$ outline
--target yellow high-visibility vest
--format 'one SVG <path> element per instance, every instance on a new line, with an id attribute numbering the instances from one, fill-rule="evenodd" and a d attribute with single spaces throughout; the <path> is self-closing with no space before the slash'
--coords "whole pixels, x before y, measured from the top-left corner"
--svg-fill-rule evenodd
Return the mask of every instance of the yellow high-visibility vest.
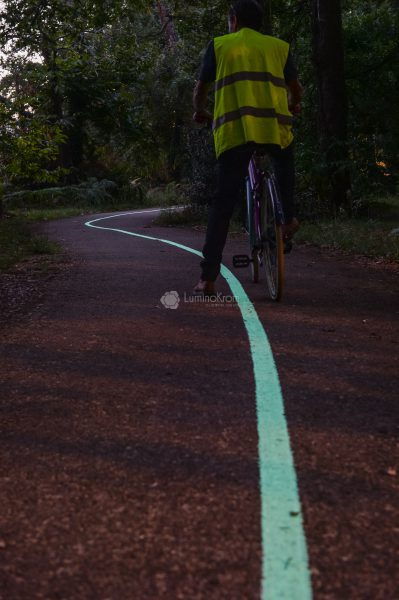
<path id="1" fill-rule="evenodd" d="M 289 44 L 276 38 L 259 33 L 253 29 L 244 27 L 237 32 L 214 38 L 216 61 L 215 102 L 213 128 L 216 156 L 229 149 L 251 141 L 261 144 L 276 144 L 283 148 L 287 147 L 293 139 L 292 130 L 292 115 L 288 108 L 287 86 L 284 77 L 284 69 L 289 51 Z"/>

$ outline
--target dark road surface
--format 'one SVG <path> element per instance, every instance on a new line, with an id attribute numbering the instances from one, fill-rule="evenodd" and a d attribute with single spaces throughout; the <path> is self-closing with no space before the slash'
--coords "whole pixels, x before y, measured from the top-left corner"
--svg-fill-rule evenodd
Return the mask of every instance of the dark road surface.
<path id="1" fill-rule="evenodd" d="M 44 301 L 30 317 L 4 329 L 1 340 L 0 386 L 1 393 L 0 600 L 142 600 L 163 598 L 173 600 L 246 600 L 259 598 L 262 557 L 256 409 L 253 370 L 245 328 L 237 306 L 182 302 L 176 310 L 165 309 L 159 299 L 170 290 L 189 295 L 199 275 L 197 256 L 161 243 L 85 227 L 86 216 L 45 224 L 46 234 L 62 243 L 73 259 L 71 268 L 49 280 Z M 399 600 L 399 404 L 398 383 L 399 327 L 398 274 L 377 266 L 327 254 L 301 246 L 287 260 L 287 285 L 284 302 L 276 305 L 266 300 L 263 285 L 250 283 L 249 270 L 234 271 L 249 296 L 270 339 L 281 381 L 302 506 L 314 597 L 321 600 Z M 153 213 L 121 216 L 100 224 L 176 241 L 201 251 L 204 234 L 193 229 L 152 227 Z M 231 269 L 231 255 L 247 251 L 244 237 L 229 238 L 223 263 Z M 229 294 L 227 283 L 220 277 L 217 290 Z M 300 595 L 285 600 L 303 600 Z"/>

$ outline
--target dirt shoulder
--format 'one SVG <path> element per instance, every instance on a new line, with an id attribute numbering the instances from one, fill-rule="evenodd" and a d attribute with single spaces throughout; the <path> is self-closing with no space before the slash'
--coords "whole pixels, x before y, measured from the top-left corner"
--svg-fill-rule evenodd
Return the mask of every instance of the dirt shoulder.
<path id="1" fill-rule="evenodd" d="M 38 309 L 42 306 L 48 284 L 56 276 L 60 277 L 68 272 L 77 259 L 66 253 L 62 253 L 55 255 L 48 255 L 32 256 L 21 261 L 5 272 L 0 272 L 0 325 L 2 329 L 11 327 L 29 318 Z"/>

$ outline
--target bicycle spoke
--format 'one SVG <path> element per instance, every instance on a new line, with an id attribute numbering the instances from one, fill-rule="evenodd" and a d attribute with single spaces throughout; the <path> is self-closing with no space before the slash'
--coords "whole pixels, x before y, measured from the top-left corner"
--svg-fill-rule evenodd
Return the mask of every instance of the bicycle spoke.
<path id="1" fill-rule="evenodd" d="M 265 180 L 264 193 L 262 201 L 262 207 L 261 224 L 262 234 L 261 238 L 263 247 L 262 258 L 262 263 L 266 276 L 269 292 L 272 299 L 276 300 L 281 298 L 282 286 L 282 274 L 283 264 L 281 231 L 276 222 L 275 205 L 275 200 L 273 194 L 277 194 L 274 184 L 270 183 L 270 187 Z"/>

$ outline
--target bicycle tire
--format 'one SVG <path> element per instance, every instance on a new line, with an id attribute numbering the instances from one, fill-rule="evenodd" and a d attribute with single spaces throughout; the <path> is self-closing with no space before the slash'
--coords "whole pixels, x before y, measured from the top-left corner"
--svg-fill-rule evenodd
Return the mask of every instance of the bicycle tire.
<path id="1" fill-rule="evenodd" d="M 281 225 L 278 221 L 278 211 L 277 207 L 278 199 L 278 190 L 274 179 L 274 175 L 265 175 L 263 179 L 260 218 L 262 253 L 262 263 L 264 268 L 269 295 L 273 301 L 281 301 L 283 293 L 285 260 L 284 251 L 284 245 Z"/>
<path id="2" fill-rule="evenodd" d="M 247 213 L 246 217 L 247 221 L 247 231 L 249 235 L 249 239 L 251 263 L 251 278 L 254 283 L 259 283 L 259 250 L 256 246 L 256 237 L 254 218 L 254 207 L 253 196 L 249 176 L 246 179 L 246 199 Z"/>

